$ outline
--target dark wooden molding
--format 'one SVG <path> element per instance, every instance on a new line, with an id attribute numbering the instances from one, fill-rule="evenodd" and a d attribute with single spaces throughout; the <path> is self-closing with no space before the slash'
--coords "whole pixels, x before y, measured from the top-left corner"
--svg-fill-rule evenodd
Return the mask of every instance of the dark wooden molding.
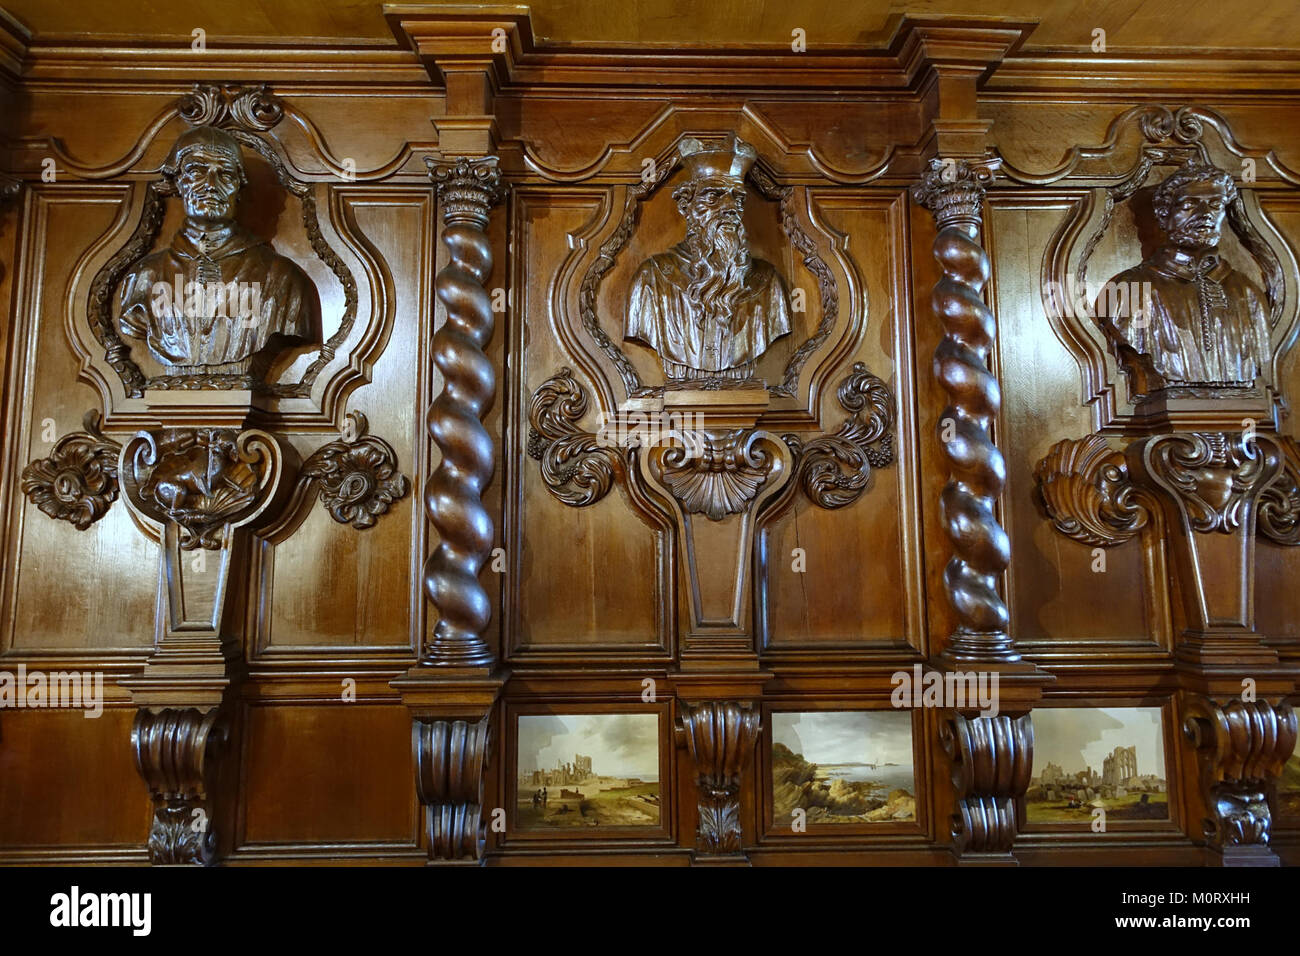
<path id="1" fill-rule="evenodd" d="M 1297 716 L 1289 703 L 1274 704 L 1262 699 L 1246 702 L 1239 698 L 1220 701 L 1198 695 L 1184 697 L 1184 734 L 1196 753 L 1207 815 L 1202 824 L 1203 836 L 1225 866 L 1279 866 L 1282 862 L 1269 847 L 1273 824 L 1269 798 L 1283 766 L 1294 750 L 1297 738 Z"/>
<path id="2" fill-rule="evenodd" d="M 158 865 L 194 864 L 209 865 L 216 861 L 218 838 L 211 799 L 215 760 L 220 758 L 226 738 L 227 722 L 221 710 L 189 708 L 139 709 L 131 731 L 131 743 L 137 768 L 147 785 L 155 807 L 147 846 L 151 864 Z"/>
<path id="3" fill-rule="evenodd" d="M 744 858 L 740 805 L 740 790 L 743 776 L 753 759 L 754 748 L 761 729 L 761 711 L 753 701 L 712 701 L 689 703 L 683 701 L 678 704 L 678 734 L 684 741 L 695 768 L 695 780 L 698 797 L 698 822 L 696 838 L 696 858 Z"/>

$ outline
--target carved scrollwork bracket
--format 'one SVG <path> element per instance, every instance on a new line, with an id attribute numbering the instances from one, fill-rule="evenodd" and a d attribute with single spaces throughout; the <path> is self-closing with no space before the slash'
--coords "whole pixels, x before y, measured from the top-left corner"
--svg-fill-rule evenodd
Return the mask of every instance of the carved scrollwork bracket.
<path id="1" fill-rule="evenodd" d="M 416 718 L 413 723 L 413 744 L 416 763 L 417 792 L 420 802 L 425 808 L 429 859 L 442 861 L 477 861 L 482 858 L 486 834 L 482 813 L 483 799 L 483 777 L 491 744 L 490 715 L 478 721 Z"/>
<path id="2" fill-rule="evenodd" d="M 118 462 L 121 446 L 100 431 L 101 415 L 92 409 L 83 418 L 84 431 L 71 433 L 56 440 L 49 456 L 33 461 L 24 468 L 21 478 L 21 490 L 43 513 L 54 519 L 67 521 L 83 532 L 105 515 L 118 496 Z"/>
<path id="3" fill-rule="evenodd" d="M 322 445 L 303 464 L 299 480 L 315 481 L 319 487 L 319 497 L 334 520 L 361 530 L 372 527 L 379 516 L 386 513 L 393 502 L 404 497 L 409 490 L 410 482 L 398 469 L 395 451 L 389 443 L 378 437 L 368 435 L 368 421 L 360 411 L 350 412 L 342 439 Z"/>
<path id="4" fill-rule="evenodd" d="M 215 861 L 217 847 L 217 832 L 213 824 L 211 796 L 214 765 L 225 738 L 225 726 L 219 710 L 200 711 L 196 708 L 169 708 L 156 711 L 142 709 L 137 712 L 131 732 L 131 742 L 137 768 L 148 786 L 154 805 L 154 814 L 147 845 L 150 861 L 155 865 L 196 864 L 207 865 Z"/>
<path id="5" fill-rule="evenodd" d="M 869 484 L 872 469 L 889 466 L 894 460 L 892 428 L 895 416 L 893 396 L 886 383 L 868 371 L 866 365 L 858 361 L 836 391 L 841 406 L 851 414 L 835 433 L 821 436 L 804 444 L 795 433 L 781 436 L 796 458 L 800 484 L 809 499 L 823 508 L 831 509 L 843 507 L 857 500 Z"/>
<path id="6" fill-rule="evenodd" d="M 1003 715 L 968 718 L 958 714 L 941 727 L 941 741 L 951 761 L 957 802 L 950 826 L 954 850 L 960 858 L 968 854 L 1005 855 L 1010 852 L 1020 825 L 1023 798 L 1031 779 L 1034 739 L 1031 717 Z"/>
<path id="7" fill-rule="evenodd" d="M 678 733 L 684 740 L 695 767 L 698 799 L 697 853 L 709 855 L 738 855 L 742 853 L 742 835 L 740 819 L 740 789 L 742 776 L 751 761 L 761 726 L 761 715 L 754 703 L 734 701 L 709 701 L 693 704 L 682 702 L 679 706 Z"/>
<path id="8" fill-rule="evenodd" d="M 1224 865 L 1280 865 L 1277 857 L 1268 848 L 1272 823 L 1267 794 L 1296 746 L 1298 718 L 1289 703 L 1274 705 L 1262 700 L 1244 702 L 1237 698 L 1222 704 L 1205 697 L 1192 696 L 1187 699 L 1183 729 L 1200 762 L 1202 793 L 1210 816 L 1203 821 L 1203 832 L 1209 844 L 1223 855 Z"/>

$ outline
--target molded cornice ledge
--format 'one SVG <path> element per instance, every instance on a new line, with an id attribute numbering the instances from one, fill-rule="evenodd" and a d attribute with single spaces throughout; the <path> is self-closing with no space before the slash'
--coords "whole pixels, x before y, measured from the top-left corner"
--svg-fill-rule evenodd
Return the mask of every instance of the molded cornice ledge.
<path id="1" fill-rule="evenodd" d="M 475 71 L 486 76 L 493 92 L 547 87 L 626 88 L 639 86 L 780 89 L 916 90 L 925 84 L 933 66 L 940 63 L 967 71 L 981 83 L 1003 58 L 1021 47 L 1036 23 L 996 17 L 959 18 L 900 16 L 891 19 L 883 46 L 868 49 L 858 44 L 826 45 L 795 53 L 787 43 L 729 48 L 714 45 L 649 47 L 635 44 L 538 45 L 533 34 L 528 6 L 385 4 L 383 12 L 400 44 L 418 55 L 436 82 L 454 72 Z"/>

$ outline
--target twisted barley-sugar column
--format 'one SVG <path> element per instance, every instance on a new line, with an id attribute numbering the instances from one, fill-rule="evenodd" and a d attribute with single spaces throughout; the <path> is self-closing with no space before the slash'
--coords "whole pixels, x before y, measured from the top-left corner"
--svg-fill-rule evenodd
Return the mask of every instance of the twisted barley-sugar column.
<path id="1" fill-rule="evenodd" d="M 494 525 L 480 498 L 495 470 L 495 449 L 482 421 L 495 396 L 495 372 L 484 350 L 494 331 L 494 317 L 485 284 L 493 265 L 491 248 L 485 232 L 491 207 L 501 198 L 502 189 L 496 156 L 478 159 L 426 160 L 443 215 L 443 241 L 450 259 L 435 277 L 435 293 L 446 309 L 446 321 L 433 337 L 433 357 L 445 385 L 427 415 L 427 430 L 441 453 L 441 461 L 424 488 L 426 514 L 439 535 L 439 544 L 422 569 L 424 591 L 440 613 L 432 635 L 421 650 L 421 665 L 475 667 L 491 665 L 494 654 L 482 637 L 491 620 L 491 601 L 478 576 L 492 549 Z"/>
<path id="2" fill-rule="evenodd" d="M 938 424 L 942 450 L 950 469 L 941 500 L 941 520 L 954 552 L 944 574 L 946 592 L 959 620 L 942 658 L 954 664 L 993 664 L 1019 661 L 1008 631 L 1008 610 L 999 592 L 999 578 L 1009 564 L 1009 541 L 993 510 L 1005 484 L 1005 461 L 992 440 L 991 429 L 1001 403 L 999 383 L 987 365 L 996 330 L 995 317 L 981 296 L 990 274 L 990 260 L 979 239 L 985 189 L 1000 163 L 997 159 L 975 162 L 933 159 L 922 183 L 914 187 L 913 197 L 933 213 L 938 229 L 932 251 L 944 274 L 933 287 L 932 308 L 945 333 L 934 354 L 934 374 L 950 398 Z"/>

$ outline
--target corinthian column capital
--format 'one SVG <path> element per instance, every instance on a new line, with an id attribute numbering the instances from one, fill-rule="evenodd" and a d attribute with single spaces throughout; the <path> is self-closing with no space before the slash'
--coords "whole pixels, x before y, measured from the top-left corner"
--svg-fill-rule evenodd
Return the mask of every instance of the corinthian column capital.
<path id="1" fill-rule="evenodd" d="M 497 156 L 488 156 L 480 158 L 462 157 L 451 159 L 425 158 L 430 177 L 436 186 L 445 225 L 468 224 L 485 228 L 488 222 L 490 208 L 504 197 L 505 188 L 500 175 Z"/>
<path id="2" fill-rule="evenodd" d="M 977 161 L 942 158 L 932 158 L 921 182 L 912 187 L 912 198 L 932 213 L 940 230 L 948 226 L 978 227 L 982 220 L 982 207 L 986 189 L 992 182 L 1001 164 L 1000 158 L 990 157 Z"/>

